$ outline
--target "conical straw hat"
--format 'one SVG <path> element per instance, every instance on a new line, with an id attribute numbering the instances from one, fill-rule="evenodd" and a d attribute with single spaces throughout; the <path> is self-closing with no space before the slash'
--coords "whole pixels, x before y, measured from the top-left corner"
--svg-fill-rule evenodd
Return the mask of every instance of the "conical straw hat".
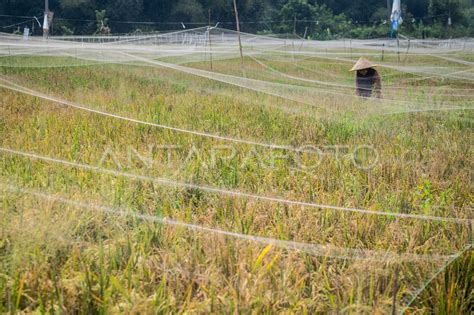
<path id="1" fill-rule="evenodd" d="M 378 65 L 372 63 L 366 59 L 362 57 L 356 62 L 356 64 L 349 70 L 350 72 L 375 67 Z"/>

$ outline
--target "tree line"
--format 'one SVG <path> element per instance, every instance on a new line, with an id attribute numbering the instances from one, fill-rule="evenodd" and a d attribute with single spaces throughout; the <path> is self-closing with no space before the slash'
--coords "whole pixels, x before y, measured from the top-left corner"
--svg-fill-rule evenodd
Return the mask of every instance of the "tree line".
<path id="1" fill-rule="evenodd" d="M 219 23 L 220 27 L 235 29 L 235 18 L 232 0 L 49 0 L 49 9 L 54 12 L 53 35 L 80 35 L 101 34 L 105 27 L 108 34 L 119 34 L 142 33 L 190 28 Z M 355 38 L 367 38 L 384 37 L 390 34 L 390 9 L 392 0 L 237 0 L 241 30 L 245 32 L 258 33 L 273 33 L 303 36 L 312 39 Z M 448 38 L 474 35 L 474 0 L 402 0 L 402 13 L 403 21 L 398 32 L 409 36 L 435 38 Z M 41 33 L 38 22 L 30 17 L 37 16 L 41 22 L 44 9 L 44 0 L 2 0 L 0 6 L 1 32 L 21 32 L 24 26 L 29 26 L 36 35 Z"/>

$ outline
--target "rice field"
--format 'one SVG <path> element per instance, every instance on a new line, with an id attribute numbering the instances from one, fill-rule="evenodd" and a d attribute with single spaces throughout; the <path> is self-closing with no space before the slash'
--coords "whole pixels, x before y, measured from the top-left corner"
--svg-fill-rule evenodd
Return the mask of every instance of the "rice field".
<path id="1" fill-rule="evenodd" d="M 0 35 L 0 105 L 0 313 L 350 313 L 460 314 L 472 311 L 474 264 L 472 248 L 473 208 L 472 175 L 473 151 L 474 41 L 468 40 L 402 42 L 400 47 L 389 40 L 317 42 L 242 34 L 244 56 L 241 60 L 234 31 L 201 28 L 182 32 L 125 37 L 63 37 L 23 41 L 20 36 Z M 361 55 L 378 64 L 383 86 L 383 99 L 362 99 L 354 95 L 354 74 L 347 71 Z"/>

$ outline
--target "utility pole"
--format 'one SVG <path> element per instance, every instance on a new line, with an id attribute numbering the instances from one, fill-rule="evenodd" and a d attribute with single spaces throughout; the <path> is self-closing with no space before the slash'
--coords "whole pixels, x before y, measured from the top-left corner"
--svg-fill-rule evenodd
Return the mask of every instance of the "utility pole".
<path id="1" fill-rule="evenodd" d="M 44 39 L 48 38 L 49 30 L 49 23 L 48 19 L 49 15 L 49 1 L 47 0 L 45 0 L 44 16 L 43 23 L 43 37 Z"/>
<path id="2" fill-rule="evenodd" d="M 296 34 L 296 12 L 294 15 L 293 33 L 295 36 Z"/>
<path id="3" fill-rule="evenodd" d="M 387 4 L 388 16 L 388 21 L 390 21 L 391 13 L 391 11 L 390 0 L 387 0 Z"/>
<path id="4" fill-rule="evenodd" d="M 242 47 L 240 33 L 240 28 L 238 12 L 236 1 L 237 0 L 233 0 L 235 16 L 236 20 L 236 26 L 238 38 L 240 52 L 241 62 L 241 67 L 242 71 L 244 69 L 244 65 Z"/>

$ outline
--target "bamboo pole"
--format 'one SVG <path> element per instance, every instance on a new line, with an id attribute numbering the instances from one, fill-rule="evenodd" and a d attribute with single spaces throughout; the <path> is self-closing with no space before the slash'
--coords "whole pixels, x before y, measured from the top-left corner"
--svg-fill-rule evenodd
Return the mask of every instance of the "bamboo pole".
<path id="1" fill-rule="evenodd" d="M 352 60 L 353 59 L 352 50 L 352 39 L 350 39 L 350 59 Z"/>
<path id="2" fill-rule="evenodd" d="M 305 29 L 302 41 L 301 42 L 299 49 L 299 51 L 301 51 L 303 44 L 306 38 L 308 27 L 305 27 Z"/>
<path id="3" fill-rule="evenodd" d="M 398 30 L 397 33 L 396 37 L 397 41 L 397 50 L 398 60 L 400 63 L 400 46 L 399 39 Z"/>
<path id="4" fill-rule="evenodd" d="M 397 295 L 399 288 L 398 281 L 399 271 L 399 267 L 397 266 L 395 270 L 394 280 L 392 294 L 392 315 L 396 315 L 397 313 L 396 302 L 397 304 Z"/>
<path id="5" fill-rule="evenodd" d="M 209 8 L 208 13 L 209 18 L 208 31 L 208 38 L 209 44 L 210 64 L 211 72 L 213 69 L 212 53 L 211 36 L 211 11 Z"/>
<path id="6" fill-rule="evenodd" d="M 43 24 L 43 38 L 46 39 L 48 38 L 49 34 L 49 26 L 50 28 L 49 21 L 49 15 L 48 17 L 49 11 L 49 0 L 45 0 L 44 17 L 44 23 L 46 22 L 47 24 L 47 28 L 45 28 L 45 25 Z"/>
<path id="7" fill-rule="evenodd" d="M 410 48 L 410 39 L 408 39 L 408 44 L 406 54 L 405 60 L 405 64 L 407 63 L 409 50 Z"/>
<path id="8" fill-rule="evenodd" d="M 239 46 L 241 61 L 241 68 L 243 71 L 244 67 L 244 64 L 242 47 L 240 33 L 240 28 L 238 12 L 236 1 L 237 0 L 233 0 L 235 17 L 236 19 L 236 26 L 238 38 Z"/>

